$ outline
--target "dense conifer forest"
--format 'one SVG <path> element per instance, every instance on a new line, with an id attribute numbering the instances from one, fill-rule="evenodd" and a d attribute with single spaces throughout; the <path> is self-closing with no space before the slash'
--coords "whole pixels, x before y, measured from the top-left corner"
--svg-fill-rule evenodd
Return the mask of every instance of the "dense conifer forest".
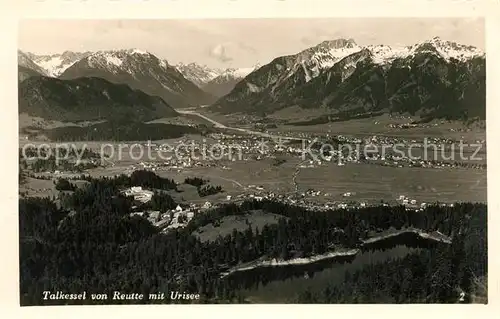
<path id="1" fill-rule="evenodd" d="M 384 206 L 347 210 L 313 211 L 270 200 L 250 200 L 238 205 L 231 202 L 197 214 L 186 227 L 163 232 L 141 216 L 133 215 L 133 202 L 119 191 L 131 186 L 140 186 L 156 191 L 149 208 L 166 211 L 175 207 L 177 203 L 164 191 L 178 189 L 175 182 L 145 171 L 136 171 L 130 176 L 96 179 L 87 177 L 89 184 L 72 192 L 61 192 L 59 198 L 23 198 L 19 200 L 20 260 L 20 305 L 103 303 L 110 304 L 126 301 L 102 300 L 90 300 L 91 293 L 107 293 L 111 296 L 115 290 L 125 293 L 168 293 L 174 290 L 200 294 L 202 298 L 195 302 L 210 303 L 245 302 L 240 290 L 248 288 L 248 282 L 258 285 L 258 277 L 242 282 L 220 274 L 239 264 L 260 259 L 289 260 L 295 258 L 313 256 L 341 249 L 378 249 L 364 245 L 365 240 L 389 231 L 415 229 L 428 233 L 437 232 L 452 239 L 450 243 L 419 244 L 420 239 L 413 237 L 400 237 L 396 244 L 423 247 L 403 258 L 392 259 L 347 273 L 343 282 L 330 284 L 321 293 L 309 292 L 298 294 L 293 302 L 351 303 L 360 302 L 471 302 L 476 293 L 478 279 L 487 277 L 486 204 L 459 203 L 453 207 L 432 205 L 421 211 L 406 210 L 404 206 Z M 257 229 L 250 226 L 244 231 L 235 231 L 212 242 L 201 242 L 192 232 L 229 215 L 244 215 L 255 209 L 284 216 L 278 223 Z M 86 291 L 89 296 L 86 300 L 69 301 L 43 300 L 42 292 L 47 290 L 74 293 Z M 168 299 L 151 301 L 146 297 L 141 303 L 175 302 Z"/>

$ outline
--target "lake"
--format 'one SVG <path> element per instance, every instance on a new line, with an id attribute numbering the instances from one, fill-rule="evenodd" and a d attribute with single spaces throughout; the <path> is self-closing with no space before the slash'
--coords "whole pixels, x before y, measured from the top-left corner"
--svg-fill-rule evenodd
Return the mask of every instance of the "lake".
<path id="1" fill-rule="evenodd" d="M 402 258 L 411 253 L 417 252 L 422 248 L 411 248 L 403 245 L 399 245 L 389 249 L 360 252 L 355 256 L 351 258 L 344 257 L 340 260 L 330 261 L 328 265 L 323 264 L 312 264 L 307 267 L 302 266 L 298 267 L 291 266 L 283 267 L 268 267 L 256 269 L 235 274 L 231 276 L 231 280 L 242 280 L 242 282 L 253 282 L 255 287 L 242 289 L 241 293 L 244 298 L 253 303 L 288 303 L 293 302 L 297 295 L 309 289 L 311 292 L 322 291 L 326 286 L 330 284 L 343 282 L 346 271 L 352 272 L 358 270 L 367 265 L 374 264 L 386 261 L 387 259 Z"/>

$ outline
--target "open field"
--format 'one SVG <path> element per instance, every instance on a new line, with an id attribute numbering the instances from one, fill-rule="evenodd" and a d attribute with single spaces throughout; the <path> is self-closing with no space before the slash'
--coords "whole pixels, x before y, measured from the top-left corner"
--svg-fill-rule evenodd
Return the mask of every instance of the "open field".
<path id="1" fill-rule="evenodd" d="M 221 185 L 223 192 L 216 194 L 200 197 L 196 188 L 197 187 L 187 184 L 180 184 L 178 188 L 179 191 L 168 191 L 169 195 L 178 203 L 191 204 L 203 205 L 206 201 L 213 203 L 220 203 L 225 202 L 228 195 L 238 195 L 240 192 L 233 188 L 229 185 L 225 185 L 215 180 L 214 181 L 210 180 L 210 185 L 215 186 Z M 158 175 L 174 179 L 177 183 L 183 183 L 183 179 L 181 180 L 177 174 L 167 174 L 163 173 Z M 195 176 L 201 176 L 200 174 Z"/>
<path id="2" fill-rule="evenodd" d="M 308 190 L 321 191 L 320 195 L 310 199 L 324 203 L 336 201 L 363 201 L 369 203 L 376 203 L 381 201 L 394 202 L 401 194 L 420 202 L 450 202 L 461 201 L 486 202 L 486 170 L 435 168 L 400 168 L 363 164 L 350 164 L 339 166 L 332 162 L 309 168 L 300 168 L 296 179 L 301 193 Z M 181 192 L 172 193 L 176 200 L 183 202 L 202 203 L 206 201 L 217 202 L 224 202 L 229 194 L 232 198 L 243 193 L 247 194 L 257 192 L 256 187 L 261 187 L 265 190 L 279 194 L 290 194 L 294 192 L 292 176 L 301 159 L 289 157 L 280 167 L 273 166 L 271 159 L 227 162 L 227 170 L 220 167 L 198 167 L 155 171 L 159 176 L 172 178 L 179 183 Z M 200 177 L 210 180 L 209 184 L 222 186 L 224 192 L 200 198 L 193 186 L 183 184 L 185 177 Z M 92 176 L 112 176 L 123 173 L 131 172 L 132 159 L 116 162 L 115 166 L 93 169 L 87 172 Z M 53 188 L 52 181 L 40 180 L 29 178 L 26 186 L 22 186 L 20 190 L 25 192 L 25 187 L 41 190 L 36 194 L 53 195 L 52 191 L 45 190 Z M 349 197 L 342 196 L 347 192 L 351 193 Z"/>
<path id="3" fill-rule="evenodd" d="M 402 195 L 406 195 L 420 202 L 486 201 L 486 170 L 435 168 L 398 168 L 364 164 L 348 164 L 344 166 L 338 166 L 333 161 L 313 168 L 301 168 L 297 176 L 299 191 L 303 192 L 310 188 L 323 193 L 315 200 L 324 201 L 354 200 L 370 202 L 383 200 L 391 201 Z M 218 167 L 198 167 L 155 171 L 159 176 L 172 178 L 181 184 L 186 177 L 202 177 L 210 180 L 210 184 L 223 186 L 224 193 L 205 197 L 200 199 L 189 195 L 189 191 L 182 195 L 186 200 L 201 201 L 225 201 L 227 195 L 235 196 L 242 193 L 251 193 L 256 190 L 248 186 L 261 186 L 266 191 L 272 191 L 278 193 L 290 193 L 294 191 L 292 176 L 302 159 L 289 156 L 284 163 L 279 166 L 274 166 L 272 159 L 225 162 L 226 168 Z M 91 170 L 91 174 L 95 176 L 108 176 L 120 173 L 136 161 L 126 159 L 115 163 L 115 167 L 102 168 Z M 341 196 L 347 192 L 354 193 L 348 198 Z M 324 197 L 325 192 L 330 195 Z"/>
<path id="4" fill-rule="evenodd" d="M 310 188 L 331 194 L 327 198 L 333 200 L 353 200 L 370 202 L 387 201 L 393 201 L 401 195 L 405 195 L 412 199 L 416 199 L 418 203 L 425 202 L 454 202 L 459 201 L 486 202 L 486 171 L 480 170 L 454 169 L 404 168 L 387 167 L 374 165 L 352 164 L 340 167 L 333 164 L 331 165 L 324 165 L 314 168 L 303 168 L 297 176 L 297 182 L 301 191 Z M 345 192 L 355 193 L 348 197 L 342 197 Z"/>
<path id="5" fill-rule="evenodd" d="M 371 203 L 377 203 L 381 200 L 388 202 L 393 202 L 402 194 L 420 202 L 452 202 L 461 201 L 486 202 L 486 170 L 456 169 L 406 168 L 397 168 L 363 164 L 350 164 L 340 167 L 331 162 L 314 168 L 301 168 L 296 179 L 301 193 L 309 189 L 322 192 L 313 199 L 319 202 L 342 201 L 356 200 Z M 235 196 L 242 193 L 254 193 L 256 188 L 249 188 L 250 185 L 261 186 L 267 191 L 289 194 L 293 192 L 292 176 L 296 165 L 301 161 L 297 158 L 291 158 L 279 167 L 273 167 L 270 160 L 233 162 L 228 164 L 228 170 L 215 167 L 184 169 L 178 172 L 168 171 L 158 171 L 159 176 L 169 177 L 181 182 L 187 177 L 199 176 L 210 180 L 210 184 L 223 186 L 224 193 L 206 197 L 199 200 L 224 201 L 227 195 Z M 347 192 L 351 192 L 351 196 L 347 197 L 342 196 Z"/>
<path id="6" fill-rule="evenodd" d="M 472 128 L 470 132 L 461 132 L 456 130 L 464 129 L 466 127 L 461 123 L 456 121 L 450 122 L 445 121 L 441 122 L 436 120 L 429 123 L 430 127 L 418 127 L 405 129 L 388 127 L 389 124 L 402 124 L 409 123 L 418 118 L 414 117 L 390 117 L 387 115 L 382 115 L 373 118 L 355 119 L 347 121 L 303 126 L 285 125 L 278 125 L 276 129 L 271 129 L 272 132 L 291 132 L 328 133 L 336 135 L 349 135 L 361 137 L 367 136 L 380 135 L 420 139 L 427 137 L 440 137 L 449 138 L 457 140 L 465 140 L 471 142 L 478 140 L 486 140 L 486 133 L 484 129 Z"/>
<path id="7" fill-rule="evenodd" d="M 284 120 L 292 122 L 299 121 L 310 120 L 329 113 L 329 110 L 322 108 L 315 108 L 305 109 L 298 106 L 292 106 L 274 112 L 271 114 L 269 114 L 269 118 L 280 120 Z"/>
<path id="8" fill-rule="evenodd" d="M 362 164 L 350 164 L 341 167 L 332 162 L 312 168 L 301 168 L 298 172 L 296 180 L 299 192 L 305 192 L 309 189 L 321 192 L 320 196 L 315 196 L 314 200 L 321 203 L 340 201 L 363 201 L 369 203 L 384 201 L 393 201 L 401 195 L 405 195 L 420 202 L 486 201 L 486 170 L 469 169 L 401 168 Z M 297 157 L 285 156 L 286 161 L 277 167 L 271 157 L 260 160 L 220 161 L 214 166 L 176 168 L 154 171 L 161 176 L 175 179 L 180 185 L 188 177 L 201 177 L 210 180 L 210 184 L 221 186 L 225 192 L 201 198 L 197 194 L 196 190 L 187 185 L 182 185 L 180 193 L 172 194 L 178 201 L 200 203 L 207 201 L 216 202 L 226 201 L 228 195 L 232 197 L 257 192 L 257 186 L 262 191 L 280 194 L 292 194 L 295 190 L 293 176 L 301 159 Z M 381 135 L 402 137 L 419 140 L 425 137 L 445 137 L 472 142 L 485 139 L 484 130 L 475 129 L 469 132 L 454 132 L 450 130 L 464 129 L 462 124 L 451 122 L 435 123 L 431 126 L 407 129 L 389 128 L 388 124 L 398 124 L 412 122 L 410 117 L 391 117 L 383 115 L 375 118 L 361 119 L 326 124 L 307 126 L 280 126 L 274 131 L 281 132 L 315 132 L 361 136 Z M 126 143 L 108 142 L 76 142 L 71 145 L 88 147 L 99 153 L 102 146 L 108 144 L 104 149 L 109 156 L 112 148 L 115 152 L 108 167 L 89 170 L 91 176 L 112 176 L 118 174 L 131 172 L 133 165 L 142 162 L 164 162 L 161 158 L 151 159 L 146 155 L 141 157 L 139 148 L 131 150 L 129 146 L 135 143 L 145 144 L 145 141 L 135 142 L 131 141 Z M 197 135 L 191 135 L 184 138 L 154 141 L 155 145 L 167 143 L 174 146 L 181 141 L 201 140 L 206 139 L 208 145 L 216 141 Z M 239 117 L 208 113 L 202 113 L 214 120 L 228 125 Z M 486 164 L 485 149 L 479 154 L 483 159 L 477 163 Z M 204 121 L 201 116 L 187 115 L 192 120 Z M 29 143 L 43 143 L 20 139 L 20 146 Z M 415 148 L 414 153 L 418 156 L 419 150 Z M 121 157 L 116 154 L 122 148 Z M 343 196 L 348 191 L 351 196 Z M 47 143 L 54 146 L 59 143 Z M 474 151 L 469 149 L 469 155 Z"/>
<path id="9" fill-rule="evenodd" d="M 301 168 L 297 177 L 299 191 L 303 192 L 310 188 L 317 191 L 321 191 L 321 196 L 316 196 L 315 200 L 322 202 L 355 200 L 369 203 L 378 202 L 384 200 L 389 202 L 393 201 L 401 195 L 405 195 L 420 202 L 452 202 L 461 201 L 486 202 L 486 170 L 411 168 L 398 168 L 361 164 L 350 164 L 340 167 L 331 162 L 314 168 Z M 228 166 L 232 169 L 224 170 L 208 167 L 202 176 L 209 178 L 217 185 L 219 180 L 227 194 L 235 194 L 246 190 L 231 182 L 223 183 L 224 179 L 236 181 L 246 187 L 250 185 L 262 186 L 266 191 L 272 191 L 278 193 L 288 193 L 293 192 L 292 175 L 299 160 L 294 157 L 278 168 L 272 166 L 264 161 L 235 162 Z M 186 170 L 182 174 L 196 176 L 195 172 Z M 351 196 L 346 198 L 342 195 L 347 192 L 352 192 Z M 252 192 L 250 188 L 246 191 Z"/>
<path id="10" fill-rule="evenodd" d="M 177 201 L 201 204 L 207 201 L 214 203 L 226 202 L 228 196 L 234 197 L 243 193 L 251 193 L 248 185 L 262 185 L 267 189 L 271 189 L 281 191 L 289 191 L 289 189 L 285 189 L 287 183 L 291 183 L 283 177 L 277 181 L 275 177 L 269 176 L 263 179 L 252 177 L 253 172 L 251 166 L 258 170 L 265 170 L 262 165 L 248 165 L 244 165 L 252 162 L 230 163 L 231 169 L 223 169 L 219 167 L 204 167 L 186 168 L 177 170 L 161 171 L 156 172 L 159 176 L 164 177 L 172 178 L 178 183 L 183 183 L 186 177 L 200 177 L 208 180 L 210 185 L 216 186 L 220 185 L 224 189 L 222 193 L 199 198 L 194 186 L 182 184 L 179 188 L 183 192 L 179 193 L 173 192 L 171 194 Z"/>
<path id="11" fill-rule="evenodd" d="M 25 193 L 29 197 L 50 197 L 57 196 L 59 192 L 55 188 L 55 186 L 52 180 L 44 180 L 26 177 L 25 183 L 19 186 L 19 192 Z"/>
<path id="12" fill-rule="evenodd" d="M 284 218 L 283 216 L 270 213 L 266 213 L 260 210 L 252 211 L 245 215 L 236 215 L 226 216 L 222 218 L 217 226 L 210 224 L 201 227 L 194 232 L 193 235 L 199 238 L 203 242 L 216 240 L 219 235 L 223 237 L 232 233 L 235 228 L 238 232 L 243 232 L 251 226 L 254 231 L 257 227 L 260 231 L 265 225 L 276 224 L 280 218 Z"/>
<path id="13" fill-rule="evenodd" d="M 18 118 L 19 120 L 19 129 L 30 127 L 36 127 L 40 129 L 49 129 L 58 127 L 69 126 L 86 126 L 99 123 L 104 121 L 83 121 L 78 123 L 72 122 L 64 122 L 53 120 L 47 120 L 43 118 L 31 116 L 26 113 L 20 113 Z"/>
<path id="14" fill-rule="evenodd" d="M 276 133 L 295 133 L 299 132 L 308 133 L 329 133 L 335 135 L 349 135 L 361 137 L 365 136 L 380 135 L 409 138 L 422 139 L 426 137 L 442 137 L 473 142 L 477 140 L 486 140 L 486 134 L 485 130 L 477 127 L 477 124 L 473 124 L 469 132 L 464 124 L 458 121 L 433 120 L 425 125 L 429 127 L 417 127 L 404 129 L 387 127 L 391 124 L 397 125 L 410 123 L 421 119 L 417 116 L 411 116 L 407 114 L 391 116 L 384 114 L 376 117 L 358 119 L 354 119 L 346 121 L 311 125 L 291 125 L 277 124 L 277 128 L 273 129 L 269 129 L 269 132 Z M 269 119 L 291 122 L 302 121 L 313 119 L 328 113 L 322 108 L 309 109 L 305 109 L 295 106 L 280 110 L 268 116 Z M 246 118 L 250 118 L 250 116 L 239 114 L 226 115 L 209 112 L 204 109 L 200 109 L 199 112 L 212 119 L 228 126 L 236 125 Z"/>

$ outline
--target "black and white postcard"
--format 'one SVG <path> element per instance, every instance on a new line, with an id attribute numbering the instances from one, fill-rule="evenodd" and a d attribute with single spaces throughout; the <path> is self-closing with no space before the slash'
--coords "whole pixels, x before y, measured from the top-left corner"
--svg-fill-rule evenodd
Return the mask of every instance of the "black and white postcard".
<path id="1" fill-rule="evenodd" d="M 17 37 L 18 167 L 18 204 L 18 275 L 19 306 L 101 305 L 296 304 L 488 304 L 488 216 L 489 188 L 486 132 L 493 123 L 487 119 L 487 64 L 496 57 L 487 55 L 487 17 L 444 15 L 440 16 L 267 16 L 169 18 L 126 16 L 107 18 L 23 18 L 18 21 Z"/>

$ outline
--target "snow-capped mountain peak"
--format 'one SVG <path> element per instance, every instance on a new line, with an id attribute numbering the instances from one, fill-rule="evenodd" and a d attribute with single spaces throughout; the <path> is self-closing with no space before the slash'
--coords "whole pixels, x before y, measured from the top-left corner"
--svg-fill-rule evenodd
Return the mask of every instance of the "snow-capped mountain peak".
<path id="1" fill-rule="evenodd" d="M 137 49 L 123 49 L 119 50 L 114 50 L 98 51 L 85 58 L 85 60 L 91 68 L 100 68 L 105 69 L 113 73 L 125 72 L 132 75 L 136 72 L 142 72 L 143 70 L 141 64 L 146 63 L 152 65 L 156 65 L 164 69 L 170 68 L 170 66 L 166 60 L 160 59 L 151 53 L 149 52 Z"/>
<path id="2" fill-rule="evenodd" d="M 304 70 L 308 70 L 308 79 L 316 77 L 323 70 L 329 68 L 342 59 L 350 55 L 363 50 L 361 46 L 357 45 L 353 39 L 344 39 L 342 38 L 329 41 L 324 41 L 315 46 L 302 51 L 295 55 L 294 66 L 288 69 L 291 70 L 296 69 L 296 64 L 299 63 Z"/>
<path id="3" fill-rule="evenodd" d="M 134 49 L 129 49 L 124 51 L 130 54 L 138 54 L 147 55 L 152 54 L 147 51 L 141 50 L 136 48 L 132 48 Z"/>
<path id="4" fill-rule="evenodd" d="M 62 79 L 73 79 L 81 77 L 99 77 L 115 83 L 121 83 L 126 84 L 135 89 L 141 90 L 148 94 L 162 97 L 166 102 L 175 107 L 183 107 L 200 104 L 206 104 L 212 101 L 214 98 L 189 81 L 174 67 L 169 64 L 166 59 L 161 59 L 149 52 L 137 49 L 122 49 L 120 50 L 108 50 L 95 52 L 75 64 L 64 72 L 60 77 Z"/>
<path id="5" fill-rule="evenodd" d="M 431 39 L 415 45 L 410 48 L 411 53 L 414 54 L 415 52 L 434 51 L 438 53 L 441 57 L 448 61 L 453 58 L 458 60 L 463 61 L 476 57 L 484 55 L 484 52 L 477 48 L 472 46 L 465 45 L 459 44 L 455 42 L 443 40 L 439 37 L 435 37 Z"/>
<path id="6" fill-rule="evenodd" d="M 462 62 L 475 57 L 485 55 L 482 51 L 476 47 L 464 45 L 449 41 L 445 41 L 438 37 L 435 37 L 431 39 L 411 46 L 398 46 L 376 45 L 370 45 L 366 47 L 373 53 L 373 62 L 379 64 L 385 64 L 390 63 L 397 58 L 403 58 L 412 56 L 423 52 L 436 54 L 445 60 L 448 61 L 453 58 Z"/>
<path id="7" fill-rule="evenodd" d="M 175 67 L 184 77 L 194 83 L 200 87 L 212 80 L 221 74 L 223 71 L 219 69 L 212 69 L 205 65 L 200 65 L 196 63 L 192 63 L 186 64 L 182 63 L 178 63 Z"/>
<path id="8" fill-rule="evenodd" d="M 372 54 L 372 58 L 374 63 L 379 64 L 386 64 L 391 62 L 397 58 L 403 58 L 409 55 L 409 48 L 404 46 L 399 46 L 377 45 L 370 45 L 366 47 Z"/>
<path id="9" fill-rule="evenodd" d="M 424 104 L 429 95 L 421 94 L 417 97 L 413 94 L 415 79 L 422 83 L 421 79 L 427 76 L 435 77 L 437 81 L 448 82 L 446 69 L 464 73 L 473 81 L 481 81 L 484 77 L 484 62 L 480 58 L 469 65 L 469 59 L 482 55 L 480 49 L 435 38 L 410 46 L 369 45 L 365 46 L 359 45 L 351 39 L 342 39 L 326 41 L 295 54 L 277 57 L 267 64 L 252 73 L 235 85 L 231 92 L 224 95 L 211 108 L 215 110 L 226 112 L 242 111 L 253 112 L 259 107 L 266 112 L 293 105 L 308 106 L 312 104 L 332 106 L 340 110 L 371 107 L 377 110 L 383 105 L 394 103 L 394 108 L 399 110 L 407 105 Z M 378 86 L 390 82 L 391 93 L 395 98 L 388 99 L 385 91 Z M 463 92 L 466 82 L 456 82 L 458 92 Z M 476 88 L 470 90 L 470 98 L 475 100 Z M 432 93 L 436 88 L 431 84 L 425 89 Z M 451 105 L 463 103 L 456 101 Z M 393 76 L 395 74 L 408 76 Z M 456 97 L 450 96 L 450 101 Z"/>
<path id="10" fill-rule="evenodd" d="M 224 95 L 228 93 L 233 89 L 236 84 L 260 67 L 260 64 L 254 65 L 256 66 L 245 68 L 229 68 L 222 72 L 221 74 L 205 84 L 203 87 L 204 90 L 215 96 L 219 97 Z"/>
<path id="11" fill-rule="evenodd" d="M 341 38 L 337 39 L 324 41 L 317 46 L 318 48 L 323 47 L 330 49 L 345 49 L 354 48 L 358 46 L 354 40 L 354 39 L 350 38 L 348 39 Z"/>
<path id="12" fill-rule="evenodd" d="M 78 52 L 66 51 L 61 54 L 39 55 L 31 53 L 27 53 L 28 57 L 29 55 L 35 64 L 36 64 L 46 71 L 45 73 L 50 76 L 56 77 L 63 73 L 64 71 L 78 61 L 82 59 L 91 54 L 91 52 Z"/>
<path id="13" fill-rule="evenodd" d="M 229 68 L 220 75 L 223 76 L 231 76 L 235 78 L 243 78 L 245 77 L 256 69 L 255 67 L 251 67 L 247 68 Z"/>

